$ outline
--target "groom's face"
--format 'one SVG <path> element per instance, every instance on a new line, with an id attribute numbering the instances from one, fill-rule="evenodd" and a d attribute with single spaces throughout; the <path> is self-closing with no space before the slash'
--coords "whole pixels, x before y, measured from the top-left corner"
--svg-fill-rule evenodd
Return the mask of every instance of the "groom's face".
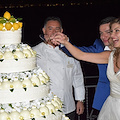
<path id="1" fill-rule="evenodd" d="M 106 23 L 108 24 L 104 24 L 100 25 L 99 30 L 100 35 L 100 39 L 101 39 L 105 46 L 109 46 L 110 33 L 110 29 L 109 24 L 111 23 Z"/>

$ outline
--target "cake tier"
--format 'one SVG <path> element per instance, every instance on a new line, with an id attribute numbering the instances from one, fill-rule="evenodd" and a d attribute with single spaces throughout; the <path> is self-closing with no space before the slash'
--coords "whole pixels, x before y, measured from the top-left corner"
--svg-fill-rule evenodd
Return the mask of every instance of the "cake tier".
<path id="1" fill-rule="evenodd" d="M 0 114 L 0 120 L 7 120 L 5 119 L 14 120 L 69 120 L 68 118 L 64 116 L 61 110 L 62 110 L 62 103 L 59 98 L 52 93 L 51 92 L 46 96 L 45 97 L 30 101 L 20 102 L 16 103 L 0 104 L 0 109 L 1 107 Z"/>
<path id="2" fill-rule="evenodd" d="M 7 113 L 6 114 L 2 116 L 2 114 L 0 116 L 1 117 L 1 120 L 71 120 L 67 117 L 62 114 L 62 112 L 56 111 L 54 114 L 51 114 L 49 115 L 45 118 L 45 117 L 34 118 L 32 119 L 30 118 L 30 119 L 22 119 L 22 118 L 16 117 L 16 114 L 14 118 L 10 116 L 13 116 L 13 115 L 9 115 Z M 13 119 L 12 118 L 13 118 Z M 15 118 L 15 119 L 14 119 Z M 16 119 L 17 118 L 17 119 Z"/>
<path id="3" fill-rule="evenodd" d="M 43 98 L 47 96 L 49 92 L 49 78 L 45 72 L 40 68 L 38 68 L 28 71 L 21 72 L 9 73 L 0 73 L 0 96 L 3 96 L 0 98 L 0 102 L 1 104 L 12 103 L 16 103 L 21 102 L 32 101 L 34 100 Z"/>
<path id="4" fill-rule="evenodd" d="M 7 73 L 16 72 L 20 72 L 34 69 L 35 67 L 36 69 L 36 58 L 34 57 L 30 58 L 26 58 L 15 60 L 17 59 L 9 59 L 11 60 L 7 59 L 0 62 L 0 73 Z"/>
<path id="5" fill-rule="evenodd" d="M 36 66 L 36 53 L 32 50 L 30 46 L 26 44 L 20 43 L 21 44 L 18 44 L 14 45 L 16 44 L 6 45 L 0 45 L 0 64 L 1 70 L 0 68 L 0 73 L 4 73 L 17 72 L 25 71 L 34 69 Z"/>
<path id="6" fill-rule="evenodd" d="M 0 44 L 3 45 L 17 44 L 21 43 L 21 29 L 13 31 L 0 31 Z"/>
<path id="7" fill-rule="evenodd" d="M 39 117 L 39 118 L 29 118 L 29 119 L 24 119 L 20 116 L 20 117 L 16 117 L 16 114 L 14 115 L 14 117 L 10 117 L 13 116 L 13 115 L 7 114 L 7 113 L 4 113 L 3 115 L 2 114 L 0 115 L 1 118 L 0 120 L 70 120 L 69 118 L 64 116 L 62 113 L 62 112 L 56 111 L 54 114 L 49 114 L 47 117 Z M 18 114 L 17 114 L 18 115 Z M 28 114 L 27 115 L 28 115 Z M 21 117 L 21 118 L 20 118 Z M 13 119 L 12 119 L 13 118 Z"/>
<path id="8" fill-rule="evenodd" d="M 40 85 L 39 87 L 35 87 L 27 88 L 26 90 L 22 88 L 23 89 L 16 89 L 12 92 L 9 90 L 0 90 L 0 96 L 2 96 L 0 99 L 0 103 L 2 104 L 6 103 L 10 103 L 21 102 L 30 101 L 42 98 L 48 95 L 49 91 L 49 85 Z"/>

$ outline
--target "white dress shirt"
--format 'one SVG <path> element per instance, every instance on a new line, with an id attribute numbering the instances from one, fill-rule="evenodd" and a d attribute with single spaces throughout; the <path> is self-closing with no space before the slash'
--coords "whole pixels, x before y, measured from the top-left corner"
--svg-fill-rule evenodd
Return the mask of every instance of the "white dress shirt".
<path id="1" fill-rule="evenodd" d="M 110 51 L 110 48 L 107 46 L 105 46 L 104 51 Z"/>
<path id="2" fill-rule="evenodd" d="M 64 114 L 67 114 L 75 110 L 75 104 L 73 96 L 73 91 L 72 87 L 74 87 L 74 90 L 75 100 L 84 100 L 85 98 L 85 94 L 84 83 L 83 74 L 81 69 L 80 62 L 71 57 L 69 57 L 58 48 L 60 47 L 56 47 L 54 48 L 51 46 L 43 42 L 34 47 L 33 48 L 37 53 L 38 57 L 37 58 L 37 65 L 41 67 L 48 75 L 50 78 L 51 83 L 50 88 L 52 92 L 60 98 L 63 103 L 63 110 Z"/>

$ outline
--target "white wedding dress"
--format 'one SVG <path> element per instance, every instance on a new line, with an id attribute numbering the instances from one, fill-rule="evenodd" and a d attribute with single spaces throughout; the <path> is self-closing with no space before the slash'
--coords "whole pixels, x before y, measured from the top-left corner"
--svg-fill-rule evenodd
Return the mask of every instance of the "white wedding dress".
<path id="1" fill-rule="evenodd" d="M 108 78 L 110 81 L 110 95 L 105 102 L 102 108 L 98 117 L 98 120 L 120 120 L 120 71 L 117 73 L 114 72 L 113 57 L 114 52 L 113 51 L 110 55 L 108 64 L 107 73 Z"/>

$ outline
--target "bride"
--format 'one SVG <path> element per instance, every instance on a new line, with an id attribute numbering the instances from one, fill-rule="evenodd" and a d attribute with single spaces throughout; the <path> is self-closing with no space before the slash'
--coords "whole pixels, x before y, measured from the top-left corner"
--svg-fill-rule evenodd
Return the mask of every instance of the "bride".
<path id="1" fill-rule="evenodd" d="M 79 60 L 82 60 L 90 62 L 103 64 L 108 63 L 107 74 L 108 78 L 110 81 L 110 87 L 111 91 L 109 96 L 105 102 L 102 108 L 98 117 L 98 120 L 120 120 L 120 18 L 118 18 L 116 19 L 110 23 L 111 34 L 112 42 L 113 40 L 113 45 L 115 49 L 111 52 L 110 51 L 106 51 L 99 53 L 87 53 L 83 52 L 77 48 L 67 41 L 67 36 L 62 33 L 57 33 L 51 38 L 53 43 L 55 44 L 59 44 L 62 43 L 69 51 L 73 56 Z"/>

